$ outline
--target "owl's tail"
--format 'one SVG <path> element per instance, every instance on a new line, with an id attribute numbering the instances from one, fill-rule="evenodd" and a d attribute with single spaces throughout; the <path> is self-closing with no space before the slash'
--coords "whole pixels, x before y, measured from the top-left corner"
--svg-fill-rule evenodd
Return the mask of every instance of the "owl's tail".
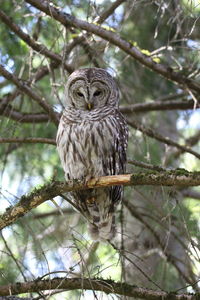
<path id="1" fill-rule="evenodd" d="M 93 223 L 89 223 L 89 233 L 92 239 L 94 240 L 107 241 L 113 239 L 116 233 L 115 218 L 115 217 L 113 213 L 109 213 L 107 217 L 103 220 L 102 219 L 101 221 L 99 216 L 93 216 Z"/>

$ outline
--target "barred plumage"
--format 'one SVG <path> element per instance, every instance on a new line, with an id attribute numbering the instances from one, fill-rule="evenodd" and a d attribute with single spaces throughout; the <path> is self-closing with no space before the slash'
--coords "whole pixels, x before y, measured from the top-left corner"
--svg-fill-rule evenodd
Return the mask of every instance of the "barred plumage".
<path id="1" fill-rule="evenodd" d="M 89 68 L 75 71 L 69 77 L 66 88 L 66 98 L 67 104 L 60 121 L 57 136 L 57 146 L 61 161 L 65 174 L 66 180 L 79 179 L 88 180 L 92 178 L 107 175 L 123 174 L 125 171 L 127 140 L 128 140 L 128 131 L 126 121 L 118 109 L 119 97 L 118 87 L 113 79 L 105 70 L 96 68 Z M 115 207 L 122 197 L 122 186 L 109 187 L 82 191 L 78 191 L 71 193 L 72 198 L 77 207 L 89 222 L 89 229 L 92 239 L 109 240 L 115 235 L 115 228 L 114 213 Z"/>

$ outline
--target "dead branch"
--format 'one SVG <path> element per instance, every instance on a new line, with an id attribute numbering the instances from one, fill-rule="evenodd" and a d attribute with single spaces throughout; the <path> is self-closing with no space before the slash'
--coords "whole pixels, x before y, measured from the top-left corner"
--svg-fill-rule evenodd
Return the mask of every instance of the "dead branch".
<path id="1" fill-rule="evenodd" d="M 113 293 L 127 296 L 132 297 L 136 297 L 141 299 L 158 300 L 197 300 L 199 296 L 198 294 L 179 294 L 161 291 L 156 291 L 144 288 L 137 287 L 137 286 L 119 282 L 115 282 L 111 280 L 107 280 L 100 278 L 91 279 L 89 278 L 55 278 L 50 280 L 42 280 L 38 279 L 33 281 L 23 283 L 19 282 L 13 284 L 5 285 L 0 287 L 0 295 L 4 296 L 11 295 L 15 295 L 23 293 L 38 292 L 46 290 L 63 290 L 67 291 L 80 289 L 101 291 L 107 294 Z"/>
<path id="2" fill-rule="evenodd" d="M 134 174 L 121 175 L 107 176 L 92 179 L 85 184 L 77 179 L 73 182 L 65 182 L 53 181 L 49 183 L 38 189 L 33 190 L 29 195 L 22 196 L 19 202 L 15 206 L 8 208 L 4 214 L 0 216 L 0 230 L 7 226 L 13 223 L 20 217 L 24 215 L 34 208 L 38 206 L 42 203 L 64 193 L 77 190 L 81 190 L 93 188 L 97 188 L 115 185 L 123 185 L 127 186 L 146 185 L 169 186 L 195 186 L 200 185 L 200 172 L 189 172 L 183 169 L 174 170 L 162 172 L 146 172 Z"/>

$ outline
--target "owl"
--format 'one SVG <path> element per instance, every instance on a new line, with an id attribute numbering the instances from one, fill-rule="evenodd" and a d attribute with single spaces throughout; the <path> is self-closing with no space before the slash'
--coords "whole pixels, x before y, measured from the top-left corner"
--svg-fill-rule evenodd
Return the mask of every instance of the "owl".
<path id="1" fill-rule="evenodd" d="M 128 130 L 126 122 L 119 110 L 119 91 L 116 83 L 112 77 L 106 70 L 99 68 L 87 68 L 74 71 L 69 77 L 66 86 L 66 106 L 60 121 L 56 138 L 58 151 L 66 180 L 80 179 L 85 181 L 102 176 L 111 175 L 124 174 L 126 161 L 126 152 L 128 137 Z M 93 240 L 111 240 L 114 236 L 116 231 L 114 211 L 116 206 L 122 198 L 123 186 L 112 186 L 71 192 L 70 196 L 73 202 L 78 209 L 87 220 L 89 224 L 89 232 Z"/>

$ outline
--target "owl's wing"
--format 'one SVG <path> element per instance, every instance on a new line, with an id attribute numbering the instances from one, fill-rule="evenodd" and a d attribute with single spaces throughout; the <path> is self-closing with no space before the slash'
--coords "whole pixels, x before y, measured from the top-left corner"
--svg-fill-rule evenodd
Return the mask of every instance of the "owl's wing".
<path id="1" fill-rule="evenodd" d="M 128 139 L 128 127 L 125 119 L 122 114 L 118 111 L 115 111 L 114 120 L 115 125 L 113 129 L 113 145 L 112 150 L 108 159 L 108 163 L 109 171 L 110 175 L 113 175 L 124 174 L 126 169 L 126 154 Z M 123 187 L 121 186 L 113 186 L 110 191 L 113 204 L 116 204 L 121 200 Z"/>

